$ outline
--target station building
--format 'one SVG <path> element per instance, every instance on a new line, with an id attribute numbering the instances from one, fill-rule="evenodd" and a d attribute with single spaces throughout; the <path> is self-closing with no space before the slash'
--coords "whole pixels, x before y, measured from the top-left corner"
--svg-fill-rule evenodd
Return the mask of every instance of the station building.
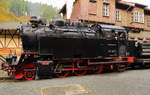
<path id="1" fill-rule="evenodd" d="M 89 24 L 96 23 L 108 24 L 122 26 L 126 28 L 128 30 L 129 34 L 129 38 L 136 40 L 150 40 L 150 9 L 145 5 L 133 2 L 128 2 L 121 0 L 75 0 L 73 4 L 72 14 L 71 14 L 70 18 L 71 22 L 78 20 Z M 67 19 L 67 12 L 66 5 L 67 7 L 66 3 L 60 11 L 63 15 L 63 19 Z"/>
<path id="2" fill-rule="evenodd" d="M 0 22 L 0 55 L 4 55 L 15 54 L 21 54 L 22 50 L 21 40 L 20 39 L 19 34 L 17 30 L 19 28 L 20 24 L 19 22 Z"/>

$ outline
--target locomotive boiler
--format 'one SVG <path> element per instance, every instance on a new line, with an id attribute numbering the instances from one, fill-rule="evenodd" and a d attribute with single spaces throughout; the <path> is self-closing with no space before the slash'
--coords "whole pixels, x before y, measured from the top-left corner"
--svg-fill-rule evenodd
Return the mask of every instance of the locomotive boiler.
<path id="1" fill-rule="evenodd" d="M 92 26 L 98 29 L 96 30 L 92 29 L 88 27 L 84 27 L 81 22 L 75 22 L 75 24 L 71 26 L 66 25 L 65 21 L 61 20 L 55 21 L 53 25 L 46 26 L 39 23 L 39 21 L 34 20 L 36 21 L 31 20 L 31 25 L 29 24 L 22 26 L 22 30 L 20 31 L 20 35 L 22 39 L 22 41 L 24 52 L 36 52 L 43 56 L 46 55 L 53 56 L 59 58 L 87 58 L 92 57 L 105 56 L 110 57 L 108 56 L 118 57 L 116 56 L 124 57 L 127 55 L 126 54 L 127 34 L 124 28 L 117 26 L 113 26 L 109 25 L 109 26 L 100 24 L 96 26 Z M 116 40 L 114 36 L 119 37 L 119 35 L 122 35 L 119 40 Z M 119 34 L 115 34 L 115 32 L 117 33 Z M 114 46 L 115 48 L 111 47 Z M 102 27 L 100 28 L 97 27 Z"/>

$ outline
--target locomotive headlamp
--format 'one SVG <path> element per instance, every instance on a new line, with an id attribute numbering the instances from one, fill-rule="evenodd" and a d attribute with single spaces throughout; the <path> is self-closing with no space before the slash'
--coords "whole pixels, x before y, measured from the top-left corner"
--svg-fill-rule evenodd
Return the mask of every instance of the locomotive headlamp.
<path id="1" fill-rule="evenodd" d="M 32 24 L 32 28 L 35 28 L 37 26 L 34 24 Z"/>

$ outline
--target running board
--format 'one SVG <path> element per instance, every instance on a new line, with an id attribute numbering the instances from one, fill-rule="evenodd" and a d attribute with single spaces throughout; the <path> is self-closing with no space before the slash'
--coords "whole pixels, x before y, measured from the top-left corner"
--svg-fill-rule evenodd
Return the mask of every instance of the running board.
<path id="1" fill-rule="evenodd" d="M 124 63 L 128 63 L 128 61 L 112 61 L 110 62 L 88 62 L 88 65 L 92 65 L 103 64 L 113 64 Z"/>

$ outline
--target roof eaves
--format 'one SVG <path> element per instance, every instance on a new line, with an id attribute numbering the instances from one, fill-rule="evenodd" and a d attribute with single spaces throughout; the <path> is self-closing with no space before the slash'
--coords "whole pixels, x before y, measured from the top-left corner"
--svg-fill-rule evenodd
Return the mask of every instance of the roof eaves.
<path id="1" fill-rule="evenodd" d="M 118 0 L 119 3 L 131 6 L 137 6 L 138 5 L 143 7 L 144 8 L 149 6 L 142 4 L 133 2 L 129 2 L 120 0 L 119 2 Z"/>
<path id="2" fill-rule="evenodd" d="M 121 1 L 117 2 L 119 3 L 131 6 L 135 6 L 135 3 L 133 2 Z"/>
<path id="3" fill-rule="evenodd" d="M 67 7 L 66 2 L 61 9 L 60 8 L 59 14 L 64 12 L 65 10 L 66 12 L 66 5 Z"/>
<path id="4" fill-rule="evenodd" d="M 21 25 L 20 22 L 0 22 L 0 29 L 3 30 L 15 30 Z"/>

